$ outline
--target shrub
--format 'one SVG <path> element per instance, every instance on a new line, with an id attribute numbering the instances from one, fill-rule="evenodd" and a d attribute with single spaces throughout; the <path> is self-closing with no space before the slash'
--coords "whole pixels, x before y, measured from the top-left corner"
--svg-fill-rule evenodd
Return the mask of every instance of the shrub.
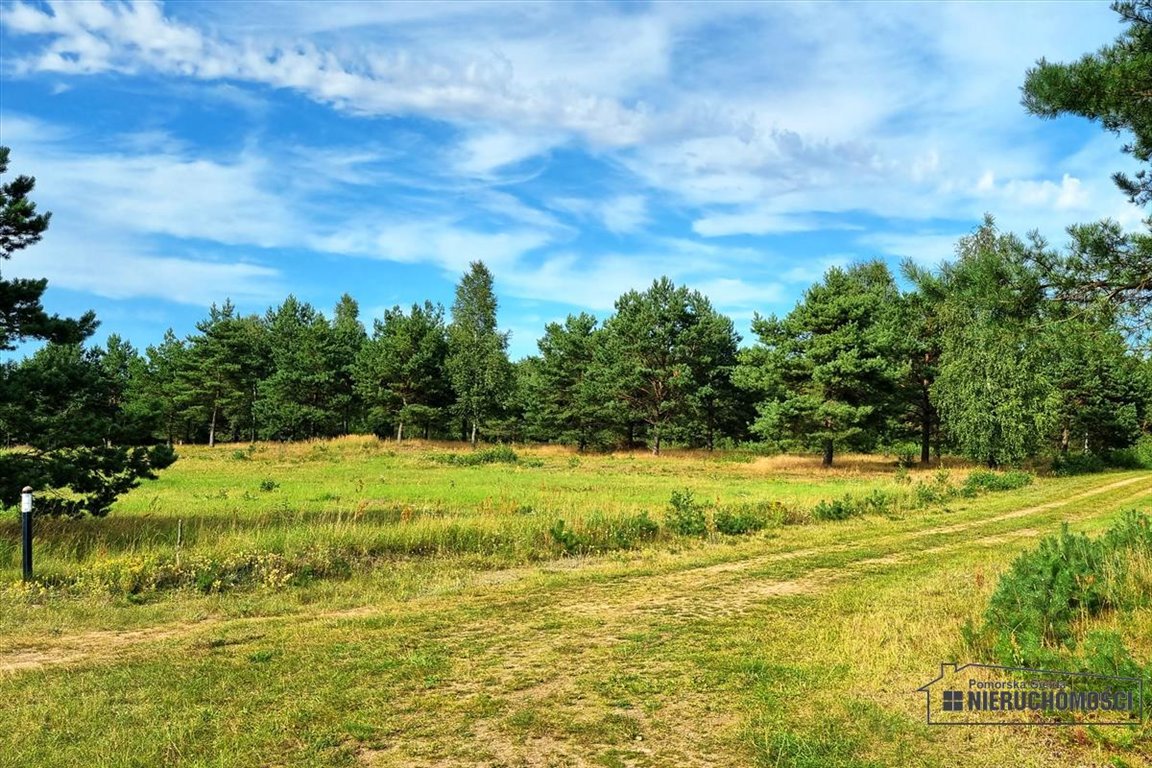
<path id="1" fill-rule="evenodd" d="M 669 510 L 666 516 L 666 521 L 669 528 L 677 534 L 688 536 L 701 536 L 707 532 L 707 522 L 704 506 L 695 501 L 690 490 L 673 491 L 669 503 Z"/>
<path id="2" fill-rule="evenodd" d="M 756 532 L 768 526 L 772 521 L 772 503 L 724 507 L 717 509 L 714 515 L 714 525 L 718 532 L 729 535 L 738 535 Z"/>
<path id="3" fill-rule="evenodd" d="M 818 502 L 811 512 L 816 519 L 826 521 L 847 519 L 861 514 L 861 509 L 852 498 L 847 496 L 839 499 Z"/>
<path id="4" fill-rule="evenodd" d="M 611 526 L 612 532 L 612 543 L 615 544 L 615 548 L 626 549 L 635 547 L 639 542 L 650 541 L 656 538 L 659 533 L 659 524 L 648 516 L 648 512 L 644 512 L 630 516 L 615 520 L 615 525 Z"/>
<path id="5" fill-rule="evenodd" d="M 1056 456 L 1052 462 L 1052 473 L 1062 476 L 1067 476 L 1099 472 L 1108 468 L 1105 461 L 1100 455 L 1089 453 L 1067 453 Z"/>
<path id="6" fill-rule="evenodd" d="M 1015 490 L 1030 485 L 1034 478 L 1030 473 L 1016 470 L 999 473 L 987 470 L 976 470 L 969 475 L 961 489 L 961 493 L 966 496 L 972 496 L 982 492 Z"/>
<path id="7" fill-rule="evenodd" d="M 586 538 L 575 533 L 572 529 L 567 527 L 563 519 L 558 519 L 549 531 L 552 538 L 567 554 L 581 554 L 590 551 L 590 544 Z"/>
<path id="8" fill-rule="evenodd" d="M 964 635 L 974 645 L 989 644 L 996 658 L 1006 665 L 1041 666 L 1052 661 L 1060 646 L 1075 647 L 1075 629 L 1082 621 L 1108 609 L 1133 608 L 1148 603 L 1148 566 L 1152 559 L 1152 521 L 1145 515 L 1130 510 L 1104 535 L 1095 539 L 1070 532 L 1065 523 L 1059 534 L 1044 538 L 1035 550 L 1021 554 L 999 581 L 984 616 L 984 626 L 979 632 L 970 626 Z M 1098 653 L 1118 658 L 1111 645 L 1101 639 Z"/>
<path id="9" fill-rule="evenodd" d="M 549 530 L 549 536 L 566 554 L 581 554 L 633 548 L 642 542 L 655 539 L 659 532 L 659 525 L 645 513 L 622 517 L 607 517 L 597 514 L 577 524 L 576 528 L 568 526 L 563 519 L 559 519 Z"/>
<path id="10" fill-rule="evenodd" d="M 476 466 L 494 463 L 515 463 L 519 462 L 519 457 L 511 447 L 506 445 L 499 445 L 464 453 L 451 453 L 432 455 L 432 460 L 440 463 L 458 466 Z"/>
<path id="11" fill-rule="evenodd" d="M 276 490 L 279 486 L 277 482 L 271 479 L 265 479 L 261 482 L 259 487 L 261 491 L 268 492 Z"/>

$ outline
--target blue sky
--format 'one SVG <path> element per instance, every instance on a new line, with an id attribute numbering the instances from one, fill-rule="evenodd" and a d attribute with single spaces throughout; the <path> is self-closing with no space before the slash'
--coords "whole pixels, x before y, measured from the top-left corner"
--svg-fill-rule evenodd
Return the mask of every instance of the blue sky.
<path id="1" fill-rule="evenodd" d="M 482 259 L 492 268 L 514 358 L 532 353 L 545 323 L 584 309 L 605 318 L 618 294 L 666 274 L 707 294 L 748 339 L 752 313 L 785 313 L 828 266 L 871 258 L 940 262 L 987 211 L 1015 232 L 1037 229 L 1058 243 L 1066 225 L 1108 216 L 1134 227 L 1143 216 L 1111 185 L 1110 173 L 1125 166 L 1118 139 L 1079 119 L 1038 120 L 1018 105 L 1023 72 L 1037 59 L 1068 60 L 1111 41 L 1122 29 L 1105 2 L 943 4 L 366 2 L 60 3 L 0 1 L 0 142 L 12 148 L 12 171 L 37 176 L 37 202 L 55 215 L 43 242 L 4 265 L 5 274 L 49 277 L 48 308 L 70 314 L 95 308 L 105 333 L 118 332 L 143 349 L 169 328 L 187 335 L 212 303 L 230 298 L 245 312 L 262 312 L 291 292 L 328 312 L 344 291 L 358 300 L 367 324 L 389 306 L 431 299 L 450 306 L 455 282 L 471 260 Z"/>

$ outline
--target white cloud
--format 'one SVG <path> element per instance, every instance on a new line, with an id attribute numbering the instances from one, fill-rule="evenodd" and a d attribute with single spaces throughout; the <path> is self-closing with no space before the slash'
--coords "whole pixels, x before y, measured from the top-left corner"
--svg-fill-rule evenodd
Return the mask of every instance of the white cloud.
<path id="1" fill-rule="evenodd" d="M 432 263 L 451 273 L 463 272 L 471 261 L 482 260 L 493 271 L 512 270 L 523 256 L 550 243 L 552 239 L 548 233 L 526 229 L 492 232 L 480 231 L 461 226 L 450 219 L 387 223 L 375 226 L 344 229 L 337 233 L 313 238 L 309 245 L 318 250 L 373 258 L 404 263 Z"/>
<path id="2" fill-rule="evenodd" d="M 8 270 L 13 276 L 34 278 L 47 277 L 51 286 L 85 292 L 112 299 L 152 298 L 205 307 L 228 296 L 239 301 L 270 301 L 282 298 L 287 292 L 280 270 L 253 263 L 166 256 L 132 236 L 90 237 L 83 227 L 60 226 L 58 217 L 53 219 L 52 233 L 32 250 L 14 257 Z"/>
<path id="3" fill-rule="evenodd" d="M 814 217 L 797 215 L 784 215 L 762 210 L 751 209 L 735 213 L 720 213 L 707 215 L 693 222 L 692 230 L 703 237 L 716 237 L 741 234 L 762 235 L 810 231 L 822 226 Z"/>
<path id="4" fill-rule="evenodd" d="M 87 74 L 163 75 L 180 87 L 260 115 L 273 90 L 287 90 L 355 117 L 413 116 L 436 121 L 439 138 L 389 144 L 372 134 L 361 146 L 290 150 L 253 141 L 246 150 L 215 154 L 138 133 L 85 153 L 6 115 L 4 129 L 28 135 L 20 154 L 39 177 L 47 205 L 91 241 L 120 230 L 151 241 L 149 248 L 130 247 L 138 273 L 160 257 L 199 263 L 188 243 L 303 249 L 435 266 L 453 274 L 478 257 L 488 262 L 510 294 L 606 310 L 626 288 L 644 288 L 660 273 L 715 292 L 735 313 L 780 296 L 779 284 L 816 280 L 843 254 L 790 259 L 691 240 L 656 239 L 670 215 L 686 220 L 700 237 L 796 233 L 858 225 L 862 217 L 903 233 L 862 235 L 855 243 L 891 254 L 931 260 L 949 255 L 956 236 L 944 222 L 973 222 L 990 210 L 1007 230 L 1039 228 L 1055 240 L 1066 223 L 1109 215 L 1135 224 L 1140 213 L 1125 205 L 1104 171 L 1121 165 L 1116 140 L 1104 135 L 1055 151 L 1039 138 L 1051 127 L 1023 114 L 1017 100 L 1024 69 L 1038 57 L 1071 58 L 1116 33 L 1111 11 L 1078 5 L 657 4 L 645 6 L 478 3 L 263 3 L 220 6 L 18 2 L 4 8 L 7 40 L 4 77 L 44 73 L 69 88 Z M 589 231 L 615 234 L 621 252 L 576 255 L 570 243 Z M 243 264 L 231 277 L 255 290 L 267 267 Z M 163 237 L 180 241 L 172 253 L 155 249 Z M 365 134 L 383 122 L 362 122 Z"/>
<path id="5" fill-rule="evenodd" d="M 883 254 L 903 259 L 909 259 L 925 266 L 935 266 L 955 258 L 956 244 L 960 238 L 970 234 L 970 229 L 965 231 L 943 232 L 926 231 L 909 233 L 874 233 L 859 238 L 858 241 L 863 247 L 876 249 Z"/>
<path id="6" fill-rule="evenodd" d="M 554 210 L 565 212 L 583 220 L 595 222 L 607 230 L 616 234 L 627 234 L 642 230 L 650 221 L 647 198 L 639 194 L 625 194 L 600 199 L 563 197 L 550 199 L 547 204 Z"/>
<path id="7" fill-rule="evenodd" d="M 454 124 L 463 137 L 451 154 L 454 173 L 507 184 L 500 174 L 564 146 L 608 157 L 646 186 L 695 207 L 738 206 L 739 210 L 705 210 L 695 223 L 696 232 L 710 236 L 795 231 L 805 214 L 821 211 L 908 218 L 966 217 L 986 201 L 972 199 L 984 172 L 995 174 L 1005 206 L 1052 207 L 1091 216 L 1117 207 L 1098 185 L 1049 192 L 1049 186 L 1100 174 L 1072 157 L 1062 166 L 1025 141 L 1042 128 L 1017 105 L 1023 70 L 1041 55 L 1068 57 L 1084 51 L 1083 39 L 1104 40 L 1116 31 L 1111 11 L 1078 5 L 1026 4 L 905 6 L 877 4 L 658 5 L 625 10 L 585 5 L 442 4 L 266 3 L 195 10 L 146 2 L 128 4 L 60 3 L 49 6 L 19 2 L 6 9 L 7 29 L 47 42 L 7 57 L 16 72 L 155 72 L 236 89 L 239 83 L 289 89 L 352 114 L 421 116 Z M 610 231 L 631 232 L 644 225 L 644 211 L 619 205 L 598 217 Z M 633 191 L 617 190 L 621 202 L 640 200 Z"/>
<path id="8" fill-rule="evenodd" d="M 466 176 L 488 177 L 495 171 L 537 156 L 563 142 L 555 138 L 522 135 L 507 131 L 490 131 L 469 137 L 458 148 L 459 158 L 456 163 L 457 170 Z"/>

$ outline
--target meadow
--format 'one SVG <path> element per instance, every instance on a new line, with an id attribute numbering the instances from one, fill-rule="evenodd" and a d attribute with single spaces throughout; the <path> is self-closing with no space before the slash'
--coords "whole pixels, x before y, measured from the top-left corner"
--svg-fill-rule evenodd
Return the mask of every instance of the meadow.
<path id="1" fill-rule="evenodd" d="M 371 766 L 852 766 L 998 764 L 1146 765 L 1152 760 L 1147 727 L 938 728 L 924 723 L 924 695 L 915 692 L 948 660 L 970 660 L 963 627 L 982 616 L 998 578 L 1018 554 L 1067 522 L 1073 531 L 1100 532 L 1125 509 L 1148 509 L 1152 472 L 1132 471 L 1036 480 L 1021 487 L 991 491 L 969 467 L 903 471 L 883 456 L 851 456 L 829 471 L 807 457 L 767 457 L 745 452 L 583 455 L 548 447 L 474 453 L 463 446 L 348 438 L 329 442 L 181 448 L 178 463 L 127 496 L 103 519 L 37 521 L 37 583 L 21 585 L 16 516 L 0 521 L 0 765 Z M 1092 620 L 1122 633 L 1137 658 L 1152 654 L 1152 616 L 1141 608 Z"/>

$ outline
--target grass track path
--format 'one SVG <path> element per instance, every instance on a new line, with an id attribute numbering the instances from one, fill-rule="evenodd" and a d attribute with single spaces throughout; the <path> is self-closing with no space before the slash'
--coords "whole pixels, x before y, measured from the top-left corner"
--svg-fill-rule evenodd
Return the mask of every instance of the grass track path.
<path id="1" fill-rule="evenodd" d="M 739 548 L 725 562 L 698 562 L 699 549 L 671 559 L 659 567 L 630 571 L 627 566 L 594 558 L 479 573 L 458 584 L 414 598 L 341 610 L 240 618 L 212 618 L 139 630 L 86 632 L 52 638 L 35 647 L 11 648 L 0 654 L 0 680 L 61 666 L 118 665 L 252 626 L 273 627 L 305 643 L 321 643 L 327 630 L 403 614 L 428 619 L 431 639 L 468 650 L 453 659 L 450 672 L 429 691 L 404 694 L 409 719 L 404 738 L 358 746 L 356 760 L 368 766 L 510 766 L 593 765 L 705 767 L 750 764 L 757 758 L 747 746 L 749 722 L 717 702 L 717 687 L 680 685 L 685 673 L 669 659 L 692 656 L 694 627 L 746 626 L 767 610 L 803 613 L 817 610 L 818 596 L 860 586 L 873 577 L 903 566 L 929 570 L 950 553 L 1000 546 L 1053 529 L 1054 513 L 1094 498 L 1103 504 L 1074 509 L 1062 519 L 1088 517 L 1152 495 L 1152 474 L 1139 474 L 1033 505 L 953 523 L 922 525 L 916 520 L 896 521 L 905 528 L 895 533 L 886 525 L 844 525 L 842 539 L 823 546 L 802 546 L 800 531 L 786 541 Z M 414 727 L 427 706 L 437 706 L 442 721 L 423 728 Z M 455 728 L 461 741 L 447 751 L 440 739 L 441 728 Z M 477 703 L 496 697 L 495 714 L 476 715 Z M 791 631 L 779 634 L 777 652 L 787 660 Z M 645 690 L 645 680 L 661 681 Z M 1064 493 L 1056 487 L 1041 493 Z"/>

